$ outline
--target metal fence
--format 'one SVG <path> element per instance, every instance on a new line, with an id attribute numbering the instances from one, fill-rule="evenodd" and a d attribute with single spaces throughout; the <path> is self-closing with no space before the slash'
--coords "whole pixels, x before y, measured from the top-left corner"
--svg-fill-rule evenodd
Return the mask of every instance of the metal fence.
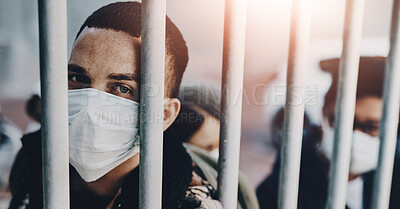
<path id="1" fill-rule="evenodd" d="M 66 0 L 39 0 L 40 53 L 42 93 L 42 112 L 44 207 L 48 209 L 60 208 L 69 209 L 69 169 L 67 101 L 67 45 Z M 150 88 L 156 84 L 159 92 L 164 92 L 165 40 L 166 0 L 143 0 L 142 9 L 142 58 L 140 126 L 141 130 L 140 189 L 140 209 L 160 209 L 162 196 L 162 152 L 163 144 L 162 121 L 153 118 L 163 114 L 163 93 L 154 95 Z M 225 18 L 221 112 L 222 112 L 219 168 L 218 187 L 222 204 L 228 209 L 237 208 L 237 198 L 239 163 L 240 135 L 242 104 L 244 57 L 246 18 L 246 0 L 226 0 Z M 297 204 L 304 109 L 304 101 L 297 102 L 293 95 L 304 95 L 304 83 L 311 17 L 311 0 L 293 0 L 288 66 L 286 107 L 282 148 L 282 162 L 278 202 L 280 209 L 296 209 Z M 343 52 L 340 60 L 338 98 L 336 104 L 335 127 L 335 142 L 326 209 L 344 208 L 349 164 L 359 58 L 360 54 L 359 50 L 362 27 L 364 0 L 347 0 L 345 23 L 343 38 Z M 400 0 L 394 0 L 393 7 L 391 34 L 391 45 L 385 73 L 384 100 L 383 115 L 380 128 L 381 147 L 373 197 L 373 209 L 384 209 L 388 208 L 398 122 L 400 85 L 399 20 Z M 234 95 L 240 95 L 238 100 Z"/>
<path id="2" fill-rule="evenodd" d="M 65 0 L 38 0 L 39 4 L 40 58 L 40 65 L 42 108 L 42 119 L 43 181 L 43 198 L 44 208 L 52 208 L 69 209 L 69 154 L 68 121 L 67 76 L 67 5 Z"/>

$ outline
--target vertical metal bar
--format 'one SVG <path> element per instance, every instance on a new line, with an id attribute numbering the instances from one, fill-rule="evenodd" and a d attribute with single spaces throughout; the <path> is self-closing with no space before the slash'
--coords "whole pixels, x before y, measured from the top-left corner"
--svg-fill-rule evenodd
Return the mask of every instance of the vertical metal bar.
<path id="1" fill-rule="evenodd" d="M 398 123 L 399 121 L 400 83 L 400 22 L 400 0 L 394 0 L 393 4 L 391 26 L 390 39 L 391 45 L 385 68 L 385 78 L 383 94 L 383 111 L 380 126 L 380 151 L 377 171 L 375 177 L 372 204 L 372 209 L 385 209 L 389 208 L 389 204 L 394 161 L 396 148 Z"/>
<path id="2" fill-rule="evenodd" d="M 354 120 L 357 82 L 359 66 L 360 46 L 364 9 L 364 0 L 347 0 L 344 28 L 343 41 L 343 49 L 339 67 L 339 76 L 336 102 L 335 107 L 335 123 L 334 144 L 333 155 L 330 167 L 330 176 L 328 190 L 328 197 L 326 205 L 326 209 L 338 209 L 345 208 L 347 187 L 349 173 L 350 157 L 352 140 L 353 124 Z"/>
<path id="3" fill-rule="evenodd" d="M 304 112 L 305 77 L 307 66 L 307 62 L 311 16 L 311 0 L 293 0 L 290 37 L 289 51 L 287 75 L 287 86 L 285 110 L 283 134 L 283 140 L 281 150 L 281 166 L 280 175 L 278 209 L 297 209 L 298 189 L 300 165 L 302 141 Z"/>
<path id="4" fill-rule="evenodd" d="M 139 185 L 139 209 L 161 209 L 162 205 L 162 188 L 163 142 L 163 115 L 164 93 L 165 50 L 165 35 L 166 13 L 166 0 L 143 0 L 142 7 L 142 29 L 141 64 L 140 109 L 140 134 L 141 138 L 140 155 L 140 167 L 139 174 L 140 178 Z"/>
<path id="5" fill-rule="evenodd" d="M 44 209 L 50 209 L 58 208 L 63 209 L 69 209 L 69 162 L 68 119 L 67 80 L 67 9 L 66 0 L 38 0 L 39 13 L 40 63 L 42 106 L 42 147 L 43 153 L 42 157 L 43 167 L 43 193 Z"/>
<path id="6" fill-rule="evenodd" d="M 238 181 L 239 171 L 240 140 L 241 136 L 242 101 L 243 89 L 244 60 L 245 50 L 246 13 L 247 5 L 247 0 L 225 0 L 225 6 L 224 41 L 222 74 L 221 110 L 222 116 L 221 120 L 220 145 L 218 187 L 220 196 L 220 200 L 224 208 L 237 208 Z"/>

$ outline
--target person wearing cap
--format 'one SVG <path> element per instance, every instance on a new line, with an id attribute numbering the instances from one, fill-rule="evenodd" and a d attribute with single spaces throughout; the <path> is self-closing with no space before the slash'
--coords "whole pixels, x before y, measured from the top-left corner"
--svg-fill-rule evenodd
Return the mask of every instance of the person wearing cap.
<path id="1" fill-rule="evenodd" d="M 383 57 L 360 57 L 359 74 L 357 85 L 356 101 L 351 154 L 347 195 L 346 208 L 351 209 L 370 209 L 371 205 L 373 188 L 372 188 L 379 155 L 379 125 L 382 114 L 382 94 L 384 78 L 384 68 L 386 59 Z M 325 208 L 327 197 L 327 192 L 329 173 L 329 165 L 332 160 L 332 155 L 334 143 L 334 138 L 335 102 L 337 97 L 339 58 L 324 60 L 320 62 L 321 69 L 331 74 L 332 78 L 332 83 L 324 99 L 324 104 L 322 109 L 323 121 L 321 125 L 311 127 L 303 136 L 298 202 L 298 209 L 321 209 Z M 257 193 L 261 209 L 273 209 L 278 207 L 278 193 L 280 169 L 280 156 L 276 161 L 272 173 L 258 186 Z M 400 185 L 400 157 L 397 151 L 394 167 L 390 203 L 390 209 L 395 209 L 400 208 Z"/>

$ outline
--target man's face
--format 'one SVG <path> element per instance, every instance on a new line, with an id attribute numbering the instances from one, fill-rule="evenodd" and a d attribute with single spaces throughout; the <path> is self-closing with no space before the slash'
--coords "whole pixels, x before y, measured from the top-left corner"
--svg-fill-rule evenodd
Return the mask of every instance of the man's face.
<path id="1" fill-rule="evenodd" d="M 196 106 L 197 107 L 192 107 L 196 111 L 204 117 L 204 119 L 203 123 L 197 131 L 192 135 L 188 141 L 189 143 L 202 148 L 208 151 L 213 151 L 213 150 L 218 148 L 219 146 L 220 128 L 220 121 L 214 117 L 210 115 L 211 114 L 201 108 Z"/>
<path id="2" fill-rule="evenodd" d="M 379 97 L 367 96 L 356 100 L 354 121 L 351 148 L 350 168 L 349 173 L 349 181 L 357 178 L 362 174 L 370 171 L 376 169 L 378 163 L 379 149 L 379 126 L 382 115 L 382 108 L 383 102 Z M 326 128 L 325 124 L 322 124 L 323 135 L 321 145 L 321 150 L 328 160 L 332 158 L 334 139 L 334 130 Z M 329 121 L 331 128 L 334 121 Z M 333 107 L 328 111 L 332 112 Z"/>
<path id="3" fill-rule="evenodd" d="M 139 101 L 140 56 L 140 39 L 132 37 L 126 33 L 112 30 L 89 28 L 85 28 L 79 36 L 74 45 L 68 65 L 68 89 L 92 88 L 119 96 L 130 100 Z M 124 176 L 139 165 L 139 155 L 137 154 L 112 170 L 96 181 L 88 183 L 80 179 L 81 182 L 94 192 L 100 195 L 110 195 L 115 193 Z"/>
<path id="4" fill-rule="evenodd" d="M 364 97 L 362 98 L 357 100 L 355 111 L 354 125 L 354 129 L 368 134 L 372 136 L 379 136 L 379 128 L 380 120 L 382 116 L 382 111 L 383 103 L 381 99 L 376 97 Z"/>
<path id="5" fill-rule="evenodd" d="M 356 100 L 355 112 L 354 125 L 353 129 L 360 131 L 372 136 L 379 136 L 379 126 L 380 120 L 382 116 L 382 109 L 383 103 L 381 98 L 370 96 L 366 96 Z M 334 124 L 334 121 L 328 121 L 331 126 Z M 333 109 L 334 107 L 330 108 Z"/>
<path id="6" fill-rule="evenodd" d="M 68 65 L 68 89 L 92 88 L 119 96 L 128 99 L 139 102 L 140 54 L 141 42 L 140 38 L 135 38 L 124 32 L 107 29 L 86 28 L 86 27 L 78 37 L 73 47 Z M 96 181 L 89 183 L 80 178 L 79 181 L 92 191 L 99 195 L 112 195 L 116 193 L 124 178 L 131 171 L 139 165 L 139 153 L 121 164 Z M 180 107 L 179 99 L 171 98 L 164 103 L 164 131 L 173 123 L 178 114 Z M 166 67 L 170 66 L 170 56 L 166 56 Z"/>
<path id="7" fill-rule="evenodd" d="M 118 32 L 114 30 L 90 28 L 86 27 L 79 36 L 74 45 L 68 65 L 68 89 L 92 88 L 110 93 L 130 100 L 139 101 L 140 58 L 140 39 L 131 36 L 124 32 Z"/>

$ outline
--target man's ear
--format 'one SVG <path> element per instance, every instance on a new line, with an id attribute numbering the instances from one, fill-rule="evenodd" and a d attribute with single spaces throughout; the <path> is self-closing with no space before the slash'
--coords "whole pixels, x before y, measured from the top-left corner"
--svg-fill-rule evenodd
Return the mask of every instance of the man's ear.
<path id="1" fill-rule="evenodd" d="M 180 101 L 176 98 L 170 98 L 172 99 L 168 99 L 164 104 L 164 120 L 163 131 L 164 131 L 170 127 L 171 125 L 175 120 L 179 113 L 181 105 Z"/>

